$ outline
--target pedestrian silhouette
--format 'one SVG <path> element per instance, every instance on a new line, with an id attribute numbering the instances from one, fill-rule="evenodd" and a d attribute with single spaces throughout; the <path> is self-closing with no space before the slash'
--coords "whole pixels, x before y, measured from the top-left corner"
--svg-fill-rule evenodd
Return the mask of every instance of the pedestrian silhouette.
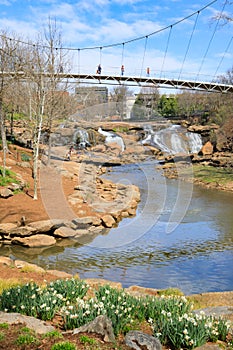
<path id="1" fill-rule="evenodd" d="M 97 68 L 97 74 L 101 74 L 102 68 L 100 64 L 99 64 Z"/>

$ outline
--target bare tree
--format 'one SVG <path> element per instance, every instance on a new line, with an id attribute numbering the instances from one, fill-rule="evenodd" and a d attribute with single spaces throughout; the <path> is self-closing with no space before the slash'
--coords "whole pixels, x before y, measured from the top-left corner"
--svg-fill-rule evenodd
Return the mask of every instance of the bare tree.
<path id="1" fill-rule="evenodd" d="M 218 21 L 224 25 L 233 21 L 233 15 L 228 13 L 229 12 L 222 11 L 224 12 L 218 12 L 213 18 L 214 21 Z M 227 5 L 231 6 L 233 3 L 232 1 L 226 0 L 225 0 L 224 7 Z"/>
<path id="2" fill-rule="evenodd" d="M 7 90 L 9 86 L 13 84 L 16 74 L 17 76 L 17 71 L 20 67 L 21 58 L 19 54 L 19 45 L 17 44 L 17 40 L 13 40 L 9 38 L 6 31 L 1 31 L 0 34 L 0 130 L 2 142 L 3 154 L 3 176 L 5 176 L 6 168 L 6 155 L 8 151 L 6 136 L 5 125 L 5 114 L 3 106 Z"/>
<path id="3" fill-rule="evenodd" d="M 44 53 L 46 68 L 50 78 L 46 80 L 46 94 L 45 113 L 47 117 L 48 152 L 48 160 L 47 164 L 50 165 L 51 151 L 51 136 L 53 124 L 57 120 L 61 117 L 61 111 L 65 112 L 64 104 L 67 98 L 68 92 L 68 81 L 63 75 L 64 69 L 67 73 L 69 67 L 69 63 L 67 59 L 67 51 L 63 50 L 62 43 L 62 37 L 61 32 L 57 25 L 56 20 L 52 20 L 49 18 L 47 27 L 44 30 L 43 37 L 44 35 Z M 63 114 L 63 117 L 67 116 Z"/>

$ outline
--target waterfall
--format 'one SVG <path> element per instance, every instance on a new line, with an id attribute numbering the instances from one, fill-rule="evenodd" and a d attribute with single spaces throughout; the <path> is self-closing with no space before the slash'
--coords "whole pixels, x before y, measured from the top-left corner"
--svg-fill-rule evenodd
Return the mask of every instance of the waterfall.
<path id="1" fill-rule="evenodd" d="M 78 147 L 83 148 L 90 145 L 88 132 L 85 130 L 80 128 L 76 130 L 73 136 L 73 143 L 78 145 Z"/>
<path id="2" fill-rule="evenodd" d="M 108 144 L 114 143 L 118 144 L 121 149 L 122 153 L 125 149 L 125 145 L 123 140 L 122 137 L 121 137 L 115 133 L 111 132 L 109 132 L 102 130 L 103 129 L 99 127 L 98 132 L 104 136 L 105 136 L 105 143 Z"/>
<path id="3" fill-rule="evenodd" d="M 172 126 L 160 130 L 155 133 L 152 128 L 145 128 L 146 136 L 144 140 L 142 140 L 142 144 L 149 144 L 159 149 L 164 153 L 173 154 L 183 153 L 187 154 L 192 153 L 197 153 L 201 150 L 202 144 L 201 135 L 189 132 L 184 128 L 178 125 L 172 125 Z"/>

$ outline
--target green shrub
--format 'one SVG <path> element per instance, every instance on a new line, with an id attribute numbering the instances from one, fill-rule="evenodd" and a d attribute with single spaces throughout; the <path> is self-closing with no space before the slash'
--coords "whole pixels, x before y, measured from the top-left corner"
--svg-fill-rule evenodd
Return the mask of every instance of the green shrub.
<path id="1" fill-rule="evenodd" d="M 63 338 L 63 336 L 59 331 L 55 330 L 54 330 L 50 332 L 48 332 L 42 337 L 47 338 L 56 338 L 54 339 L 59 338 Z"/>
<path id="2" fill-rule="evenodd" d="M 1 323 L 0 326 L 1 329 L 8 329 L 9 327 L 8 323 Z"/>
<path id="3" fill-rule="evenodd" d="M 33 343 L 37 343 L 38 341 L 33 335 L 29 334 L 22 334 L 24 335 L 19 335 L 17 339 L 16 340 L 16 344 L 19 345 L 28 345 Z"/>
<path id="4" fill-rule="evenodd" d="M 81 335 L 80 338 L 80 342 L 84 344 L 87 344 L 92 345 L 96 344 L 96 340 L 85 335 Z"/>
<path id="5" fill-rule="evenodd" d="M 28 154 L 24 153 L 21 153 L 21 160 L 25 162 L 29 162 L 31 159 L 31 158 Z"/>
<path id="6" fill-rule="evenodd" d="M 51 350 L 77 350 L 76 346 L 74 346 L 76 345 L 68 341 L 67 342 L 63 342 L 54 344 L 51 348 Z"/>
<path id="7" fill-rule="evenodd" d="M 19 183 L 19 182 L 16 177 L 16 174 L 12 171 L 6 168 L 5 171 L 5 177 L 3 177 L 3 168 L 4 167 L 0 166 L 0 186 L 5 186 L 9 184 L 10 183 Z"/>

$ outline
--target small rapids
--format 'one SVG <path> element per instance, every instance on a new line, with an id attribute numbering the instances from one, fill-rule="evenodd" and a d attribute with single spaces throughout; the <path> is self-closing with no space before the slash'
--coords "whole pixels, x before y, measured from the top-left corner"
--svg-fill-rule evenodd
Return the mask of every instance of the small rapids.
<path id="1" fill-rule="evenodd" d="M 158 131 L 155 131 L 150 127 L 145 128 L 146 136 L 143 141 L 142 139 L 142 144 L 148 144 L 155 147 L 168 154 L 176 154 L 181 153 L 190 154 L 197 153 L 201 150 L 202 146 L 202 140 L 200 135 L 196 133 L 189 132 L 184 128 L 178 125 L 173 125 L 169 127 L 162 129 Z"/>

